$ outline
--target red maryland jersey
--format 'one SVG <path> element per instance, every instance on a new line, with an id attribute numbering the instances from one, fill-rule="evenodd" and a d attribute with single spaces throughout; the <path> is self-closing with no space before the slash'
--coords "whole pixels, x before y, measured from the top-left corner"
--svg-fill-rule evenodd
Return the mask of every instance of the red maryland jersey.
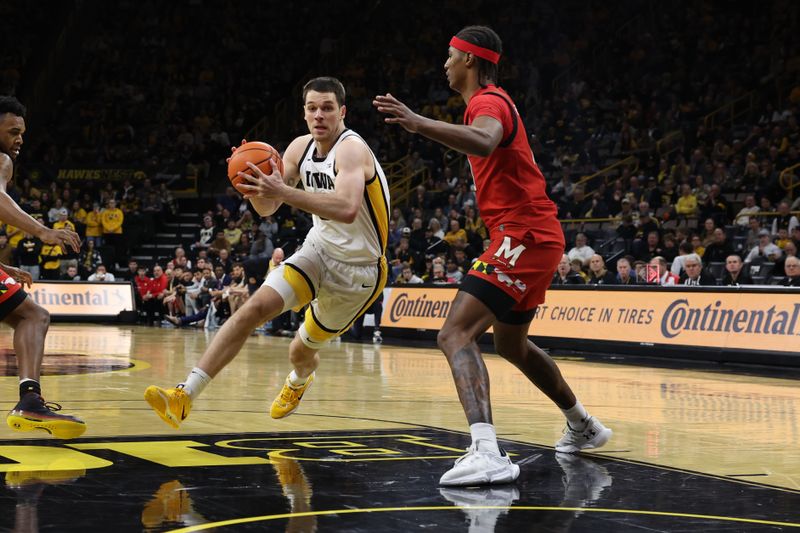
<path id="1" fill-rule="evenodd" d="M 545 179 L 536 163 L 527 139 L 527 134 L 515 106 L 506 92 L 492 84 L 476 92 L 469 101 L 464 117 L 464 123 L 469 126 L 478 116 L 487 116 L 497 120 L 503 125 L 503 140 L 488 157 L 468 156 L 477 189 L 476 195 L 480 214 L 490 230 L 495 230 L 501 225 L 526 226 L 530 228 L 533 239 L 536 243 L 552 242 L 564 244 L 563 232 L 557 217 L 557 208 L 547 195 Z"/>

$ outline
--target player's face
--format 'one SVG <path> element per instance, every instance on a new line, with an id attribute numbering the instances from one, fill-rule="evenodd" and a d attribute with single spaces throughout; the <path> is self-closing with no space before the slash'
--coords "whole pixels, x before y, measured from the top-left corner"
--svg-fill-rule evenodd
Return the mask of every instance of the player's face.
<path id="1" fill-rule="evenodd" d="M 310 132 L 315 141 L 324 141 L 331 140 L 339 134 L 346 111 L 346 107 L 338 104 L 334 93 L 322 93 L 312 90 L 307 93 L 304 106 L 304 117 L 306 121 Z"/>
<path id="2" fill-rule="evenodd" d="M 26 129 L 24 118 L 10 113 L 5 113 L 0 118 L 0 151 L 7 154 L 13 161 L 18 157 L 23 141 L 23 135 Z"/>
<path id="3" fill-rule="evenodd" d="M 446 75 L 450 88 L 458 92 L 463 85 L 466 75 L 466 66 L 465 64 L 466 54 L 450 46 L 448 50 L 448 58 L 444 65 Z"/>

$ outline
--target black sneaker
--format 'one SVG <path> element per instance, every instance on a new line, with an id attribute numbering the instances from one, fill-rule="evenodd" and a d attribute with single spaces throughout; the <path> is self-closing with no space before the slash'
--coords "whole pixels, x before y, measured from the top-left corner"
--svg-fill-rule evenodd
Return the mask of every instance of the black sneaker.
<path id="1" fill-rule="evenodd" d="M 78 437 L 85 432 L 86 426 L 83 421 L 73 416 L 57 414 L 56 411 L 61 410 L 61 405 L 51 402 L 46 402 L 38 393 L 27 393 L 9 413 L 7 417 L 7 423 L 10 428 L 16 431 L 30 431 L 39 429 L 47 432 L 60 439 L 70 439 Z"/>

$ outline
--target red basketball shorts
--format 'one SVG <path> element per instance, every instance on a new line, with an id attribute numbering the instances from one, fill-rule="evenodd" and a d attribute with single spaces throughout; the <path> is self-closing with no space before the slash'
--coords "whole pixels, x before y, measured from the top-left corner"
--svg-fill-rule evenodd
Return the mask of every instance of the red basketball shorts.
<path id="1" fill-rule="evenodd" d="M 3 319 L 18 306 L 22 303 L 26 296 L 21 284 L 1 269 L 0 270 L 0 320 Z"/>
<path id="2" fill-rule="evenodd" d="M 474 290 L 467 291 L 477 296 L 500 318 L 504 310 L 497 307 L 501 300 L 507 303 L 501 307 L 506 307 L 509 302 L 513 304 L 509 310 L 514 312 L 529 311 L 544 302 L 546 291 L 564 251 L 564 243 L 554 242 L 537 243 L 532 229 L 525 227 L 510 227 L 503 225 L 492 233 L 490 245 L 486 250 L 473 264 L 467 277 L 474 276 L 487 282 L 504 293 L 505 297 L 495 291 L 480 290 L 478 295 Z M 498 302 L 486 302 L 487 297 Z M 490 292 L 498 295 L 492 299 Z"/>

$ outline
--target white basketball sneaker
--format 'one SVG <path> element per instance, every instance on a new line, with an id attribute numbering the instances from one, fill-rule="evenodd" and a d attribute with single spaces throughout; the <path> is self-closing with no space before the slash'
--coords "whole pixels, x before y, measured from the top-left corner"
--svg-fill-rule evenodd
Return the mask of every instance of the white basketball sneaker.
<path id="1" fill-rule="evenodd" d="M 576 453 L 582 450 L 587 449 L 598 448 L 606 444 L 613 434 L 612 430 L 604 426 L 600 421 L 593 417 L 589 417 L 584 428 L 579 430 L 571 427 L 568 423 L 564 431 L 563 437 L 556 443 L 555 448 L 556 452 L 565 453 Z"/>
<path id="2" fill-rule="evenodd" d="M 513 463 L 505 452 L 501 449 L 499 454 L 483 450 L 482 441 L 479 440 L 467 449 L 467 453 L 455 461 L 454 467 L 441 476 L 439 484 L 445 486 L 466 486 L 510 483 L 517 479 L 520 471 L 519 466 Z"/>

